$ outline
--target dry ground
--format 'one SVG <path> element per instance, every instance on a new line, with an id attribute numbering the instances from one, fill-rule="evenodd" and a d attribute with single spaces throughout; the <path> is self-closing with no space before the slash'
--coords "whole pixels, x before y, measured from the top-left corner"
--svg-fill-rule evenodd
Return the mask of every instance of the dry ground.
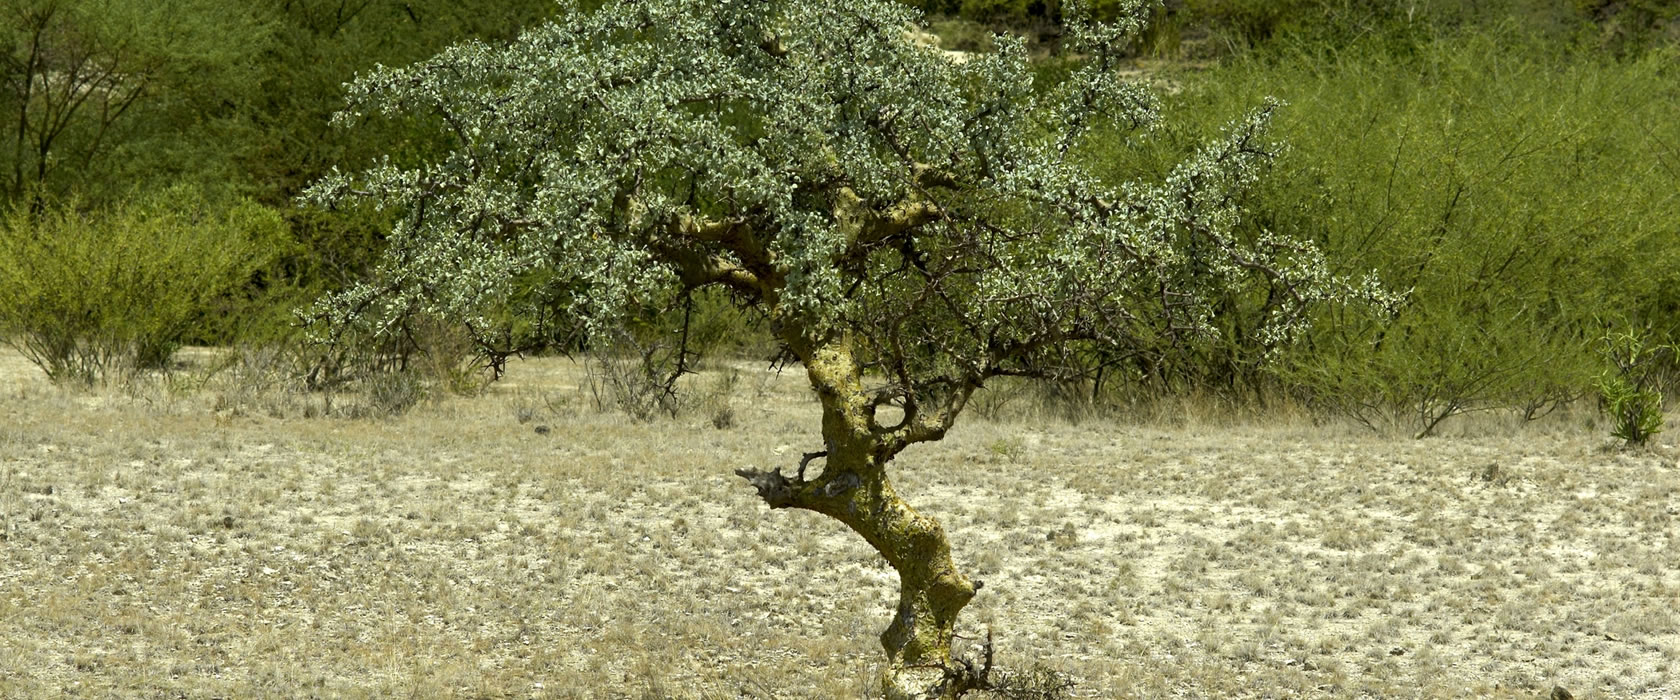
<path id="1" fill-rule="evenodd" d="M 641 424 L 596 409 L 567 360 L 526 361 L 487 397 L 432 401 L 397 419 L 314 418 L 313 396 L 262 402 L 213 382 L 191 392 L 158 384 L 86 393 L 54 389 L 16 355 L 1 354 L 0 383 L 0 697 L 847 697 L 867 694 L 897 582 L 856 536 L 813 514 L 768 511 L 731 471 L 741 465 L 791 464 L 818 444 L 801 376 L 746 369 L 731 393 L 737 427 L 719 431 L 704 413 Z M 1624 453 L 1581 425 L 1413 441 L 1296 423 L 1226 427 L 1197 419 L 1156 427 L 1046 420 L 968 421 L 941 444 L 912 448 L 897 463 L 902 493 L 947 524 L 960 563 L 988 584 L 964 617 L 968 635 L 995 629 L 1002 663 L 1041 661 L 1076 678 L 1078 695 L 1098 697 L 1540 697 L 1559 684 L 1581 698 L 1671 697 L 1680 692 L 1680 639 L 1674 609 L 1680 589 L 1680 479 L 1671 445 Z"/>

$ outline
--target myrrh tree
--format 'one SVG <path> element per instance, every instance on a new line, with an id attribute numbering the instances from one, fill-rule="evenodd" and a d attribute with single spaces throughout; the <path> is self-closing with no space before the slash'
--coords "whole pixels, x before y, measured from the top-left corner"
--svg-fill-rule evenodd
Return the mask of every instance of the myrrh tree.
<path id="1" fill-rule="evenodd" d="M 506 45 L 462 44 L 412 66 L 376 70 L 353 81 L 343 123 L 379 116 L 431 122 L 448 142 L 447 155 L 423 163 L 384 161 L 355 175 L 335 174 L 314 186 L 310 197 L 327 205 L 354 198 L 402 212 L 373 280 L 324 301 L 318 310 L 328 324 L 379 329 L 413 312 L 460 319 L 495 353 L 510 319 L 566 315 L 601 331 L 671 295 L 715 286 L 763 314 L 783 350 L 802 366 L 820 403 L 823 442 L 791 470 L 738 470 L 771 508 L 801 508 L 828 515 L 855 530 L 898 571 L 899 607 L 883 634 L 889 695 L 953 696 L 984 683 L 977 672 L 951 656 L 952 627 L 979 586 L 955 567 L 943 528 L 897 495 L 886 467 L 907 446 L 942 439 L 974 393 L 993 377 L 1043 375 L 1071 348 L 1125 353 L 1208 332 L 1213 300 L 1239 293 L 1262 304 L 1274 342 L 1286 341 L 1314 302 L 1381 298 L 1373 283 L 1349 284 L 1331 275 L 1314 249 L 1273 235 L 1248 241 L 1233 233 L 1240 196 L 1272 157 L 1263 133 L 1273 104 L 1233 121 L 1224 136 L 1190 156 L 1161 183 L 1108 183 L 1080 155 L 1091 138 L 1121 138 L 1156 121 L 1157 104 L 1144 87 L 1116 79 L 1117 51 L 1140 27 L 1137 19 L 1097 25 L 1070 11 L 1066 46 L 1083 64 L 1057 85 L 1036 85 L 1021 42 L 1001 36 L 991 53 L 955 58 L 918 39 L 915 13 L 890 0 L 624 0 L 590 11 L 575 7 Z"/>

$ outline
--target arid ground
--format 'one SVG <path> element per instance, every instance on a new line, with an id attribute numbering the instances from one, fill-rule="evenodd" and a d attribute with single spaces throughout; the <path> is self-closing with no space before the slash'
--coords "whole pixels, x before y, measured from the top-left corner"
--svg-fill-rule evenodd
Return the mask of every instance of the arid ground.
<path id="1" fill-rule="evenodd" d="M 733 385 L 716 372 L 695 379 L 708 407 L 642 424 L 595 406 L 583 369 L 563 358 L 520 362 L 486 395 L 428 400 L 399 418 L 321 417 L 325 400 L 198 372 L 97 390 L 59 390 L 9 350 L 0 361 L 0 697 L 855 697 L 869 694 L 881 656 L 877 640 L 896 596 L 896 575 L 843 526 L 808 513 L 767 511 L 733 468 L 793 464 L 819 443 L 802 375 L 743 364 Z M 947 525 L 959 563 L 987 584 L 964 617 L 967 637 L 994 632 L 1000 664 L 1021 668 L 1037 662 L 1071 676 L 1082 697 L 1543 697 L 1560 685 L 1578 698 L 1665 698 L 1680 694 L 1680 470 L 1669 434 L 1651 448 L 1624 452 L 1582 418 L 1525 427 L 1467 420 L 1458 435 L 1415 441 L 1295 418 L 1231 423 L 1188 415 L 1146 422 L 1021 416 L 971 417 L 940 444 L 910 449 L 896 464 L 901 493 Z M 734 425 L 712 425 L 726 405 Z"/>

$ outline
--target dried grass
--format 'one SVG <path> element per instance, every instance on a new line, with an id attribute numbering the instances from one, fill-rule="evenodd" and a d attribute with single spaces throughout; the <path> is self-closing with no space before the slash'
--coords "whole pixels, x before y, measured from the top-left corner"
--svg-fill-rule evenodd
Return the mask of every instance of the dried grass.
<path id="1" fill-rule="evenodd" d="M 712 410 L 642 423 L 591 408 L 583 369 L 563 360 L 525 361 L 482 397 L 429 399 L 404 416 L 378 420 L 308 417 L 297 409 L 216 411 L 217 389 L 159 394 L 64 392 L 45 383 L 19 356 L 0 357 L 0 697 L 459 697 L 855 697 L 869 694 L 880 654 L 876 640 L 896 597 L 896 578 L 853 533 L 815 514 L 766 511 L 732 469 L 792 463 L 818 442 L 804 378 L 741 364 L 737 378 L 690 377 L 700 391 L 729 386 L 733 428 L 717 431 Z M 971 638 L 995 630 L 1000 665 L 1070 673 L 1085 697 L 1539 697 L 1558 684 L 1581 698 L 1670 697 L 1680 650 L 1672 603 L 1680 592 L 1680 548 L 1673 544 L 1680 489 L 1672 439 L 1635 453 L 1609 449 L 1601 434 L 1563 425 L 1411 442 L 1293 419 L 1272 425 L 1191 419 L 1148 425 L 1042 419 L 967 422 L 942 443 L 910 449 L 896 466 L 902 493 L 947 524 L 959 563 L 987 583 L 962 625 Z"/>

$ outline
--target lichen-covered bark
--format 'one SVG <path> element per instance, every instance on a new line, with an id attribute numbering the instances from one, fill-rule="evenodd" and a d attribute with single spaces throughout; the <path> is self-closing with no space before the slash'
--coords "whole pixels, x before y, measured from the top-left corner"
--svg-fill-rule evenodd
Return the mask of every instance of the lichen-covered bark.
<path id="1" fill-rule="evenodd" d="M 977 587 L 954 566 L 946 533 L 935 520 L 916 511 L 895 492 L 884 467 L 897 450 L 870 430 L 869 401 L 862 389 L 860 373 L 845 343 L 830 343 L 807 354 L 806 368 L 822 405 L 826 460 L 821 473 L 809 479 L 774 471 L 741 470 L 737 472 L 757 488 L 761 497 L 773 508 L 799 508 L 829 515 L 857 532 L 891 564 L 900 576 L 900 600 L 893 619 L 879 637 L 889 658 L 888 694 L 909 697 L 951 697 L 962 688 L 963 678 L 946 673 L 956 669 L 951 657 L 952 634 L 958 614 L 974 597 Z"/>
<path id="2" fill-rule="evenodd" d="M 911 697 L 937 697 L 955 692 L 955 686 L 946 687 L 945 669 L 953 669 L 950 648 L 957 615 L 975 595 L 976 586 L 954 566 L 946 533 L 935 520 L 914 510 L 895 492 L 884 471 L 867 456 L 843 448 L 829 451 L 828 463 L 819 477 L 803 481 L 777 472 L 741 471 L 772 508 L 800 508 L 830 515 L 863 536 L 900 574 L 900 599 L 895 615 L 880 637 L 893 675 L 926 676 L 933 688 L 902 689 Z"/>

